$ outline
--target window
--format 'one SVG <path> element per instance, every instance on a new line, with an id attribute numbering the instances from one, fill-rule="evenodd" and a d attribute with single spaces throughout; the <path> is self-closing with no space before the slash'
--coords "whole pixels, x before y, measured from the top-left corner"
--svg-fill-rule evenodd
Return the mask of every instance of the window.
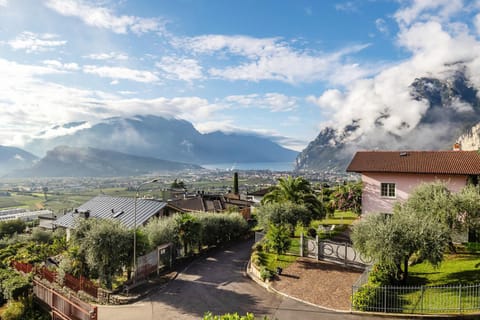
<path id="1" fill-rule="evenodd" d="M 384 197 L 395 198 L 396 194 L 395 189 L 395 183 L 381 183 L 381 196 Z"/>

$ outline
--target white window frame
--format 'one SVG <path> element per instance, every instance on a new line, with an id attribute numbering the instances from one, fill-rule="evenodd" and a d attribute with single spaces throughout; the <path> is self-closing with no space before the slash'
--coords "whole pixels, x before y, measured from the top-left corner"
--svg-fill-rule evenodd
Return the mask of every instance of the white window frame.
<path id="1" fill-rule="evenodd" d="M 392 199 L 396 198 L 396 185 L 395 183 L 387 182 L 389 183 L 383 182 L 380 185 L 380 196 L 383 198 L 388 198 Z M 392 193 L 392 188 L 393 190 L 393 195 L 391 195 Z M 384 190 L 386 191 L 384 195 Z M 385 186 L 385 190 L 384 188 Z"/>

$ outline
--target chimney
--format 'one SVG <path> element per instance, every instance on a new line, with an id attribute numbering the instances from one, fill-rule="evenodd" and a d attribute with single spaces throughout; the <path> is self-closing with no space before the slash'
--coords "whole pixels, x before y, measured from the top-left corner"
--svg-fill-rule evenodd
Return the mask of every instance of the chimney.
<path id="1" fill-rule="evenodd" d="M 462 150 L 461 145 L 459 142 L 456 142 L 453 146 L 453 151 L 460 151 Z"/>

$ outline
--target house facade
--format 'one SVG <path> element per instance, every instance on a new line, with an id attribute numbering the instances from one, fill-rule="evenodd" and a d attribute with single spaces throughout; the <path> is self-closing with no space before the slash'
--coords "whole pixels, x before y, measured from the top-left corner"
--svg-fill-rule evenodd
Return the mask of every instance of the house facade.
<path id="1" fill-rule="evenodd" d="M 347 169 L 348 172 L 356 172 L 361 174 L 363 186 L 362 199 L 362 214 L 377 212 L 382 213 L 392 213 L 394 204 L 399 201 L 405 201 L 416 187 L 421 184 L 440 181 L 446 184 L 449 190 L 453 192 L 459 192 L 468 182 L 477 183 L 480 172 L 480 154 L 476 151 L 459 151 L 361 151 L 356 153 Z"/>

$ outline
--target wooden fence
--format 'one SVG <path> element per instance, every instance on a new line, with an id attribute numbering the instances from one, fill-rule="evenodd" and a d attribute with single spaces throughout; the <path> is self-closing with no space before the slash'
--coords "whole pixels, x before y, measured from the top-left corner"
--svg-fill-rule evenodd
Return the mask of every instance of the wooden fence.
<path id="1" fill-rule="evenodd" d="M 34 279 L 33 282 L 33 290 L 35 297 L 47 305 L 52 310 L 52 319 L 73 320 L 97 320 L 98 315 L 97 308 L 74 297 L 66 297 L 55 290 L 46 286 L 40 282 Z"/>
<path id="2" fill-rule="evenodd" d="M 79 279 L 70 274 L 66 273 L 64 277 L 62 285 L 64 285 L 74 291 L 77 292 L 81 290 L 93 297 L 97 299 L 98 291 L 98 286 L 96 285 L 88 279 L 81 276 Z M 39 277 L 46 280 L 51 283 L 58 282 L 58 277 L 56 272 L 52 271 L 45 267 L 36 268 L 31 264 L 14 261 L 11 266 L 17 270 L 26 273 L 34 272 Z"/>

